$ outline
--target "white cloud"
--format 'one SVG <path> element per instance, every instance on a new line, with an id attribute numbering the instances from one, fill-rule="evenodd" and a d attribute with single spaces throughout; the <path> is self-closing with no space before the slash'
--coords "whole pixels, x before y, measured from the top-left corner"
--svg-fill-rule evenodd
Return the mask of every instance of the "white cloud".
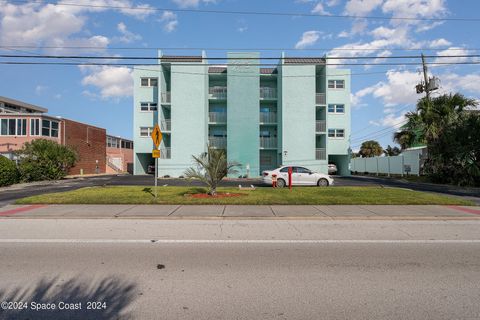
<path id="1" fill-rule="evenodd" d="M 37 85 L 35 88 L 35 93 L 38 95 L 40 95 L 44 93 L 48 88 L 47 86 L 41 85 Z"/>
<path id="2" fill-rule="evenodd" d="M 312 13 L 314 13 L 324 15 L 329 15 L 330 13 L 325 10 L 323 4 L 320 2 L 315 5 L 316 6 L 312 9 Z"/>
<path id="3" fill-rule="evenodd" d="M 177 17 L 177 15 L 171 11 L 164 11 L 161 16 L 159 20 L 164 23 L 163 27 L 164 31 L 169 33 L 174 31 L 177 27 L 179 23 Z"/>
<path id="4" fill-rule="evenodd" d="M 313 30 L 312 31 L 308 31 L 304 32 L 301 39 L 296 43 L 295 48 L 297 49 L 301 49 L 314 45 L 319 39 L 322 32 Z"/>
<path id="5" fill-rule="evenodd" d="M 434 48 L 442 47 L 446 46 L 450 46 L 451 44 L 451 42 L 443 38 L 438 38 L 440 39 L 436 39 L 431 41 L 430 40 L 429 47 Z"/>
<path id="6" fill-rule="evenodd" d="M 214 4 L 218 2 L 218 0 L 172 0 L 175 4 L 182 8 L 194 7 L 198 7 L 201 3 L 208 4 Z"/>
<path id="7" fill-rule="evenodd" d="M 438 56 L 463 56 L 468 55 L 473 53 L 471 51 L 464 48 L 458 47 L 449 47 L 449 48 L 445 50 L 439 51 L 437 53 Z M 460 63 L 464 62 L 469 61 L 469 57 L 459 57 L 449 58 L 439 57 L 434 60 L 434 63 Z"/>
<path id="8" fill-rule="evenodd" d="M 346 3 L 345 8 L 345 13 L 348 15 L 359 16 L 363 16 L 368 14 L 377 8 L 382 4 L 383 0 L 350 0 Z"/>
<path id="9" fill-rule="evenodd" d="M 341 1 L 339 0 L 328 0 L 326 3 L 327 6 L 331 7 L 339 5 Z"/>
<path id="10" fill-rule="evenodd" d="M 139 35 L 131 32 L 127 29 L 126 25 L 122 22 L 121 22 L 117 24 L 117 29 L 122 35 L 123 36 L 114 38 L 117 41 L 124 43 L 130 43 L 132 42 L 141 40 L 143 38 Z"/>
<path id="11" fill-rule="evenodd" d="M 133 87 L 132 70 L 126 67 L 99 66 L 85 68 L 92 72 L 82 79 L 82 85 L 88 86 L 89 85 L 94 86 L 100 89 L 100 94 L 103 99 L 108 99 L 112 98 L 116 99 L 128 97 L 132 96 L 133 92 Z M 90 93 L 85 95 L 88 95 L 92 93 L 89 91 L 83 91 Z"/>

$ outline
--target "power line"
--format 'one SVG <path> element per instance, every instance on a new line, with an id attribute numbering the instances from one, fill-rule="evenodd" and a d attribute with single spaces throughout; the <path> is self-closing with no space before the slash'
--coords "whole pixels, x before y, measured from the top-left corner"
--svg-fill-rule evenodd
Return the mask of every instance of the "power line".
<path id="1" fill-rule="evenodd" d="M 90 50 L 162 50 L 191 51 L 195 50 L 202 51 L 200 50 L 213 51 L 259 51 L 330 51 L 334 50 L 339 51 L 374 51 L 378 50 L 401 51 L 445 51 L 443 50 L 460 51 L 465 50 L 465 48 L 451 48 L 447 47 L 431 48 L 400 48 L 378 47 L 372 47 L 368 48 L 360 47 L 324 48 L 260 48 L 230 48 L 208 47 L 113 47 L 91 46 L 49 46 L 27 45 L 0 45 L 0 48 L 16 48 L 39 49 L 67 49 Z M 480 50 L 480 48 L 468 48 L 468 50 L 475 51 Z"/>
<path id="2" fill-rule="evenodd" d="M 356 131 L 351 133 L 351 135 L 357 134 L 369 128 L 371 128 L 372 125 L 369 125 L 365 127 Z M 412 107 L 408 105 L 398 110 L 395 110 L 395 113 L 398 113 L 410 108 Z"/>
<path id="3" fill-rule="evenodd" d="M 259 15 L 278 16 L 301 17 L 306 17 L 327 18 L 331 19 L 335 18 L 350 19 L 361 19 L 384 20 L 395 20 L 418 21 L 441 21 L 464 22 L 476 22 L 480 21 L 480 18 L 461 17 L 455 18 L 429 18 L 407 17 L 396 17 L 356 15 L 341 15 L 323 14 L 294 12 L 278 12 L 256 11 L 244 11 L 224 10 L 188 9 L 152 7 L 115 6 L 107 5 L 93 5 L 70 3 L 52 3 L 39 0 L 12 0 L 11 3 L 28 3 L 51 4 L 58 6 L 83 7 L 90 8 L 141 11 L 168 11 L 182 13 L 224 14 L 231 15 Z"/>
<path id="4" fill-rule="evenodd" d="M 406 119 L 392 125 L 386 127 L 386 128 L 376 131 L 370 133 L 366 135 L 355 138 L 350 141 L 358 141 L 370 138 L 373 136 L 376 136 L 381 132 L 388 130 L 397 130 L 399 127 L 400 126 L 408 122 L 408 120 Z"/>
<path id="5" fill-rule="evenodd" d="M 135 56 L 102 56 L 68 55 L 42 55 L 38 54 L 32 55 L 22 55 L 0 54 L 0 57 L 7 58 L 31 58 L 54 59 L 87 59 L 110 60 L 160 60 L 167 57 Z M 348 56 L 318 57 L 302 57 L 300 58 L 310 59 L 314 58 L 330 60 L 346 60 L 369 59 L 413 59 L 422 58 L 422 55 L 406 55 L 402 56 L 389 56 L 385 57 L 375 56 Z M 263 57 L 259 58 L 253 57 L 231 57 L 201 57 L 199 56 L 194 59 L 203 61 L 208 60 L 285 60 L 299 58 L 297 57 Z M 425 58 L 476 58 L 480 57 L 480 54 L 466 54 L 461 55 L 424 55 Z M 175 62 L 181 62 L 182 60 L 186 62 L 191 62 L 192 58 L 191 56 L 175 56 Z"/>

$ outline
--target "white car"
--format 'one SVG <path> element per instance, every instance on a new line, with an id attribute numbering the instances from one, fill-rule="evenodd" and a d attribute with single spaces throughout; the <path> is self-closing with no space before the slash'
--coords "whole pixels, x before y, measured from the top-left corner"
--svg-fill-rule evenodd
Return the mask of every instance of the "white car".
<path id="1" fill-rule="evenodd" d="M 304 167 L 296 166 L 292 166 L 292 186 L 304 186 L 308 185 L 319 186 L 328 186 L 333 185 L 334 181 L 330 176 L 325 174 L 314 172 Z M 272 175 L 275 174 L 277 175 L 277 187 L 282 188 L 288 185 L 288 168 L 291 166 L 282 166 L 282 167 L 269 171 L 263 171 L 262 174 L 263 183 L 271 185 L 272 183 Z"/>

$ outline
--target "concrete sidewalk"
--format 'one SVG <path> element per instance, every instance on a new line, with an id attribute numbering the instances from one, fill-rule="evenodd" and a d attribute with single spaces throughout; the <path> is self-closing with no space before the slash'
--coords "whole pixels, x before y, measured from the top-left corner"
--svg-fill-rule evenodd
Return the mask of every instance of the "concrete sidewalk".
<path id="1" fill-rule="evenodd" d="M 143 219 L 317 219 L 321 220 L 340 219 L 365 219 L 370 220 L 381 219 L 419 219 L 423 220 L 434 219 L 480 219 L 480 207 L 448 206 L 432 205 L 428 206 L 370 205 L 304 205 L 300 206 L 290 205 L 260 205 L 256 206 L 238 205 L 8 205 L 0 209 L 0 218 L 16 218 L 41 219 L 46 218 L 67 219 L 71 218 L 82 219 L 88 218 L 99 219 L 119 218 L 134 219 L 138 218 Z"/>

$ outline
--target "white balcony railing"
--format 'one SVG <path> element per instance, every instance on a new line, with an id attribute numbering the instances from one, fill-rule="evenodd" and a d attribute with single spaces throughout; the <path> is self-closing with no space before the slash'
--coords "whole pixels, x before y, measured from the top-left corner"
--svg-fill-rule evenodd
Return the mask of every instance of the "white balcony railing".
<path id="1" fill-rule="evenodd" d="M 260 112 L 260 123 L 276 123 L 277 121 L 277 116 L 276 112 Z"/>
<path id="2" fill-rule="evenodd" d="M 325 105 L 326 103 L 326 94 L 324 93 L 316 93 L 316 104 L 319 105 Z"/>
<path id="3" fill-rule="evenodd" d="M 316 151 L 316 160 L 326 160 L 326 149 L 324 148 L 317 148 Z"/>
<path id="4" fill-rule="evenodd" d="M 227 121 L 227 113 L 225 112 L 209 112 L 209 122 L 214 123 L 226 123 Z"/>
<path id="5" fill-rule="evenodd" d="M 160 158 L 163 159 L 171 159 L 171 148 L 169 147 L 161 147 L 160 150 Z"/>
<path id="6" fill-rule="evenodd" d="M 277 99 L 277 90 L 276 88 L 268 87 L 260 87 L 260 98 L 263 99 Z"/>
<path id="7" fill-rule="evenodd" d="M 260 148 L 267 149 L 276 149 L 277 147 L 277 138 L 275 137 L 260 137 Z"/>
<path id="8" fill-rule="evenodd" d="M 171 131 L 171 119 L 163 119 L 162 121 L 161 119 L 160 126 L 162 132 L 168 131 Z"/>
<path id="9" fill-rule="evenodd" d="M 316 120 L 316 132 L 322 132 L 320 133 L 326 132 L 326 121 L 324 120 Z"/>
<path id="10" fill-rule="evenodd" d="M 162 103 L 171 103 L 171 92 L 163 92 L 161 95 L 161 99 Z"/>
<path id="11" fill-rule="evenodd" d="M 227 98 L 227 87 L 219 86 L 214 86 L 209 88 L 209 98 L 211 99 L 215 99 L 226 100 Z"/>
<path id="12" fill-rule="evenodd" d="M 226 149 L 227 145 L 227 138 L 225 137 L 209 137 L 209 146 L 213 148 L 222 149 Z"/>

